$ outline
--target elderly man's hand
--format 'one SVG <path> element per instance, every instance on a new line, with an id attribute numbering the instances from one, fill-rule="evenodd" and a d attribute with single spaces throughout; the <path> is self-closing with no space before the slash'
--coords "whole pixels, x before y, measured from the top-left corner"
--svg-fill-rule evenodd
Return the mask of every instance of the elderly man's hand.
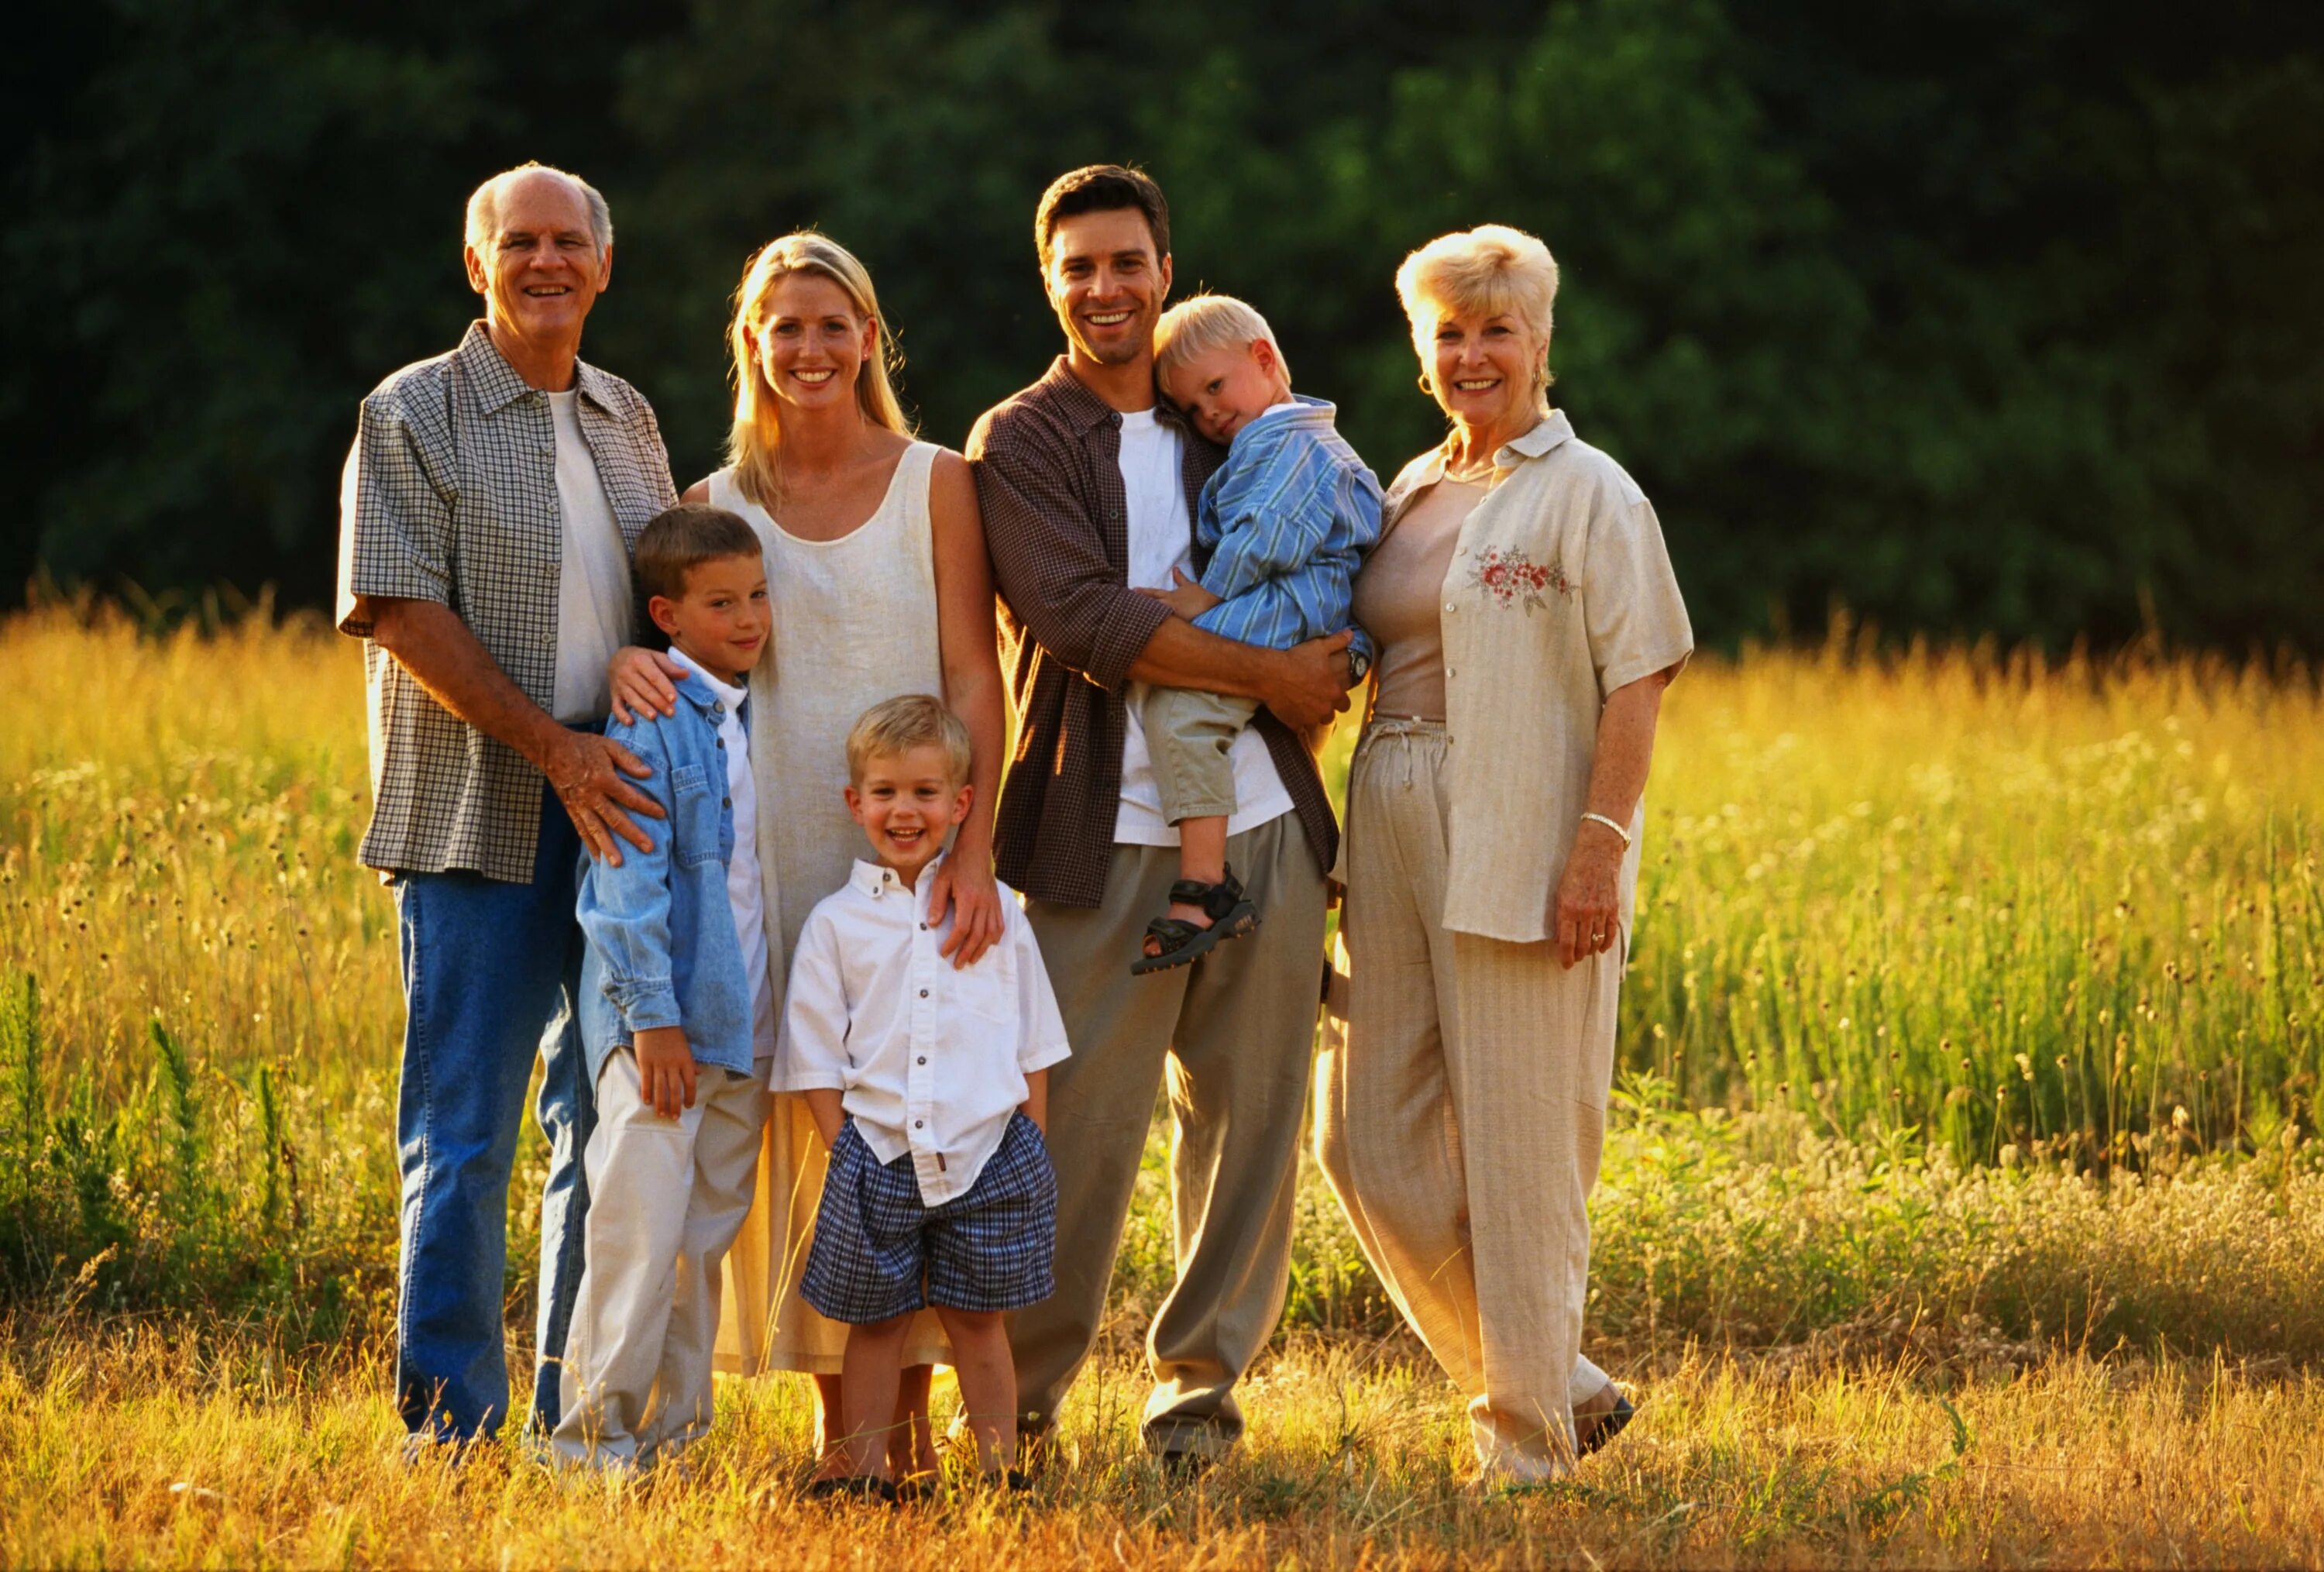
<path id="1" fill-rule="evenodd" d="M 1554 898 L 1553 936 L 1561 965 L 1569 969 L 1585 957 L 1609 949 L 1619 939 L 1618 874 L 1628 847 L 1615 832 L 1587 819 L 1581 826 Z"/>
<path id="2" fill-rule="evenodd" d="M 652 771 L 622 745 L 589 733 L 565 731 L 542 763 L 543 771 L 591 855 L 617 867 L 622 861 L 616 837 L 626 840 L 641 851 L 651 851 L 653 842 L 631 816 L 665 817 L 660 805 L 622 777 L 646 778 Z"/>
<path id="3" fill-rule="evenodd" d="M 1349 663 L 1346 652 L 1354 634 L 1349 629 L 1306 642 L 1279 652 L 1271 668 L 1274 675 L 1261 697 L 1268 708 L 1291 728 L 1303 734 L 1329 724 L 1336 714 L 1349 707 Z"/>

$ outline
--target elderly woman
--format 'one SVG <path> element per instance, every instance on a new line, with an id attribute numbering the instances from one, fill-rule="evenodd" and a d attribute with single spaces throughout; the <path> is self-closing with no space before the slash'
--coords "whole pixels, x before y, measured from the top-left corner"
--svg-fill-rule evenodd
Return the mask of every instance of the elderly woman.
<path id="1" fill-rule="evenodd" d="M 1378 1273 L 1415 1329 L 1469 1399 L 1473 1439 L 1486 1480 L 1554 1478 L 1628 1421 L 1629 1404 L 1580 1352 L 1589 1252 L 1588 1197 L 1597 1177 L 1639 855 L 1643 799 L 1662 691 L 1691 654 L 1691 629 L 1652 507 L 1624 469 L 1577 437 L 1545 399 L 1557 264 L 1539 239 L 1502 226 L 1441 236 L 1409 255 L 1397 276 L 1427 389 L 1452 421 L 1447 440 L 1407 465 L 1387 495 L 1383 539 L 1355 582 L 1355 613 L 1380 650 L 1370 715 L 1351 766 L 1343 861 L 1349 981 L 1343 1030 L 1327 1046 L 1317 1089 L 1317 1154 Z"/>

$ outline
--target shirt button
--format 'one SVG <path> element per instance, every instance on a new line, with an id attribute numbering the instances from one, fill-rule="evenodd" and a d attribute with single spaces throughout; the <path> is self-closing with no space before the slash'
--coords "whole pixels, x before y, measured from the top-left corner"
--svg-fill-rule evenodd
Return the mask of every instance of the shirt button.
<path id="1" fill-rule="evenodd" d="M 926 1056 L 918 1056 L 917 1062 L 920 1065 L 925 1066 L 927 1061 Z"/>
<path id="2" fill-rule="evenodd" d="M 731 808 L 731 797 L 722 797 L 722 806 Z"/>
<path id="3" fill-rule="evenodd" d="M 925 999 L 929 996 L 929 992 L 926 989 L 920 989 L 918 994 L 920 998 Z"/>
<path id="4" fill-rule="evenodd" d="M 914 1128 L 918 1129 L 924 1127 L 924 1121 L 917 1119 L 914 1122 Z"/>
<path id="5" fill-rule="evenodd" d="M 1450 615 L 1456 612 L 1457 606 L 1455 603 L 1446 603 L 1443 607 L 1444 614 Z"/>

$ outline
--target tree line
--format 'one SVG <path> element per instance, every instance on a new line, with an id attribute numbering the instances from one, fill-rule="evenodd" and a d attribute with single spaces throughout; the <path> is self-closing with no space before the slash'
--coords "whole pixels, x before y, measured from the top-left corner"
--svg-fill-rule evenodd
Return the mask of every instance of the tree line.
<path id="1" fill-rule="evenodd" d="M 43 0 L 0 69 L 8 218 L 0 249 L 0 422 L 19 482 L 0 541 L 0 584 L 275 585 L 290 604 L 328 599 L 337 476 L 359 397 L 394 366 L 451 347 L 475 308 L 457 264 L 462 199 L 483 175 L 530 156 L 578 169 L 609 194 L 618 231 L 613 289 L 593 318 L 586 354 L 640 384 L 659 410 L 680 485 L 715 466 L 727 415 L 724 314 L 746 254 L 788 227 L 819 227 L 867 260 L 907 360 L 902 389 L 929 437 L 957 445 L 982 408 L 1037 375 L 1058 344 L 1034 270 L 1030 212 L 1053 173 L 1095 159 L 1140 162 L 1172 197 L 1178 286 L 1240 293 L 1270 316 L 1301 388 L 1340 403 L 1342 430 L 1384 476 L 1438 436 L 1390 283 L 1403 253 L 1438 232 L 1493 218 L 1540 233 L 1565 272 L 1553 355 L 1557 402 L 1655 498 L 1702 634 L 1713 641 L 1820 630 L 1836 605 L 1896 633 L 2116 643 L 2150 627 L 2185 643 L 2324 649 L 2324 8 L 2227 0 L 2048 7 L 2013 0 L 1869 7 L 1833 0 L 1289 0 L 1119 8 L 895 0 L 571 0 L 553 11 L 515 0 Z"/>

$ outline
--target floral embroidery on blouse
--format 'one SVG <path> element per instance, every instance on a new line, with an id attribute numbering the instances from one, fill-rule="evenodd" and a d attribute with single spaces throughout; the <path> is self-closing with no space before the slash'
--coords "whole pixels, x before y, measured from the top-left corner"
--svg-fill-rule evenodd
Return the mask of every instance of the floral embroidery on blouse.
<path id="1" fill-rule="evenodd" d="M 1552 590 L 1569 598 L 1575 588 L 1559 563 L 1536 564 L 1524 550 L 1506 550 L 1495 547 L 1484 552 L 1471 571 L 1471 585 L 1487 590 L 1503 608 L 1519 605 L 1527 612 L 1546 606 L 1543 592 Z"/>

